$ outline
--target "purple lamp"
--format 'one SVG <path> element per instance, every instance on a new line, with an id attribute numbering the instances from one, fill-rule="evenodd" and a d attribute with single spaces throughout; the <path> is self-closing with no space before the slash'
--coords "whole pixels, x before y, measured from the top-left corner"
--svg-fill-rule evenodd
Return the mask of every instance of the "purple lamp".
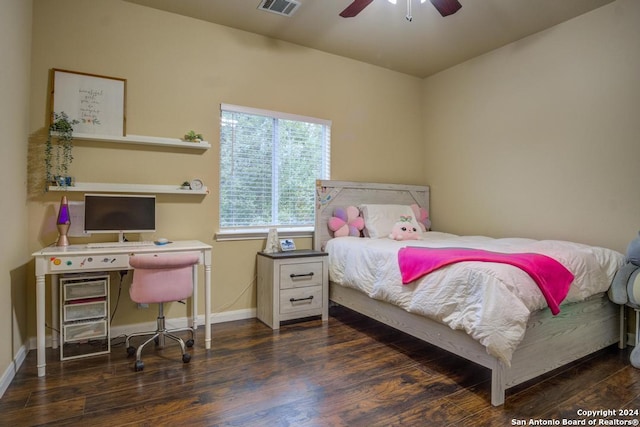
<path id="1" fill-rule="evenodd" d="M 61 200 L 58 214 L 56 223 L 59 235 L 56 246 L 69 246 L 69 240 L 67 236 L 70 226 L 70 215 L 68 202 L 66 196 L 63 196 Z"/>

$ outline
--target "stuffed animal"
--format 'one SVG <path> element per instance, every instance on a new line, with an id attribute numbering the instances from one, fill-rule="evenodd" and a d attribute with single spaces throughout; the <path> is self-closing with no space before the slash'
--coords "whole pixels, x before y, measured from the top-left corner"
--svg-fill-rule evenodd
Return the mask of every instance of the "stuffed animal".
<path id="1" fill-rule="evenodd" d="M 420 240 L 421 236 L 419 230 L 413 225 L 411 216 L 401 216 L 399 221 L 395 223 L 388 237 L 391 239 L 399 241 L 410 240 Z"/>
<path id="2" fill-rule="evenodd" d="M 360 212 L 358 208 L 354 206 L 350 206 L 345 208 L 336 208 L 333 215 L 328 222 L 328 227 L 333 233 L 334 237 L 350 236 L 359 237 L 361 231 L 364 227 L 364 219 L 360 216 Z"/>
<path id="3" fill-rule="evenodd" d="M 627 250 L 626 263 L 617 271 L 615 275 L 608 293 L 612 302 L 619 304 L 624 304 L 636 310 L 636 316 L 640 315 L 640 231 L 637 237 L 629 243 Z M 640 345 L 636 345 L 630 356 L 630 362 L 635 368 L 640 368 Z M 636 344 L 640 339 L 640 331 L 636 330 Z"/>
<path id="4" fill-rule="evenodd" d="M 617 272 L 612 282 L 609 292 L 609 298 L 614 302 L 618 304 L 627 304 L 634 308 L 640 309 L 640 305 L 628 299 L 632 294 L 632 290 L 630 286 L 633 284 L 632 279 L 637 275 L 640 268 L 640 231 L 638 236 L 628 244 L 627 250 L 626 263 Z"/>

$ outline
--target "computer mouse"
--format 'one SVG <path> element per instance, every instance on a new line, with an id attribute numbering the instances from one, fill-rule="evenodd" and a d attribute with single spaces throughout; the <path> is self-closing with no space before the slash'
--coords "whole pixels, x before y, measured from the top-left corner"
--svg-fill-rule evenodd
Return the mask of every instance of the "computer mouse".
<path id="1" fill-rule="evenodd" d="M 160 245 L 164 245 L 171 242 L 166 238 L 158 238 L 155 242 L 155 244 Z"/>

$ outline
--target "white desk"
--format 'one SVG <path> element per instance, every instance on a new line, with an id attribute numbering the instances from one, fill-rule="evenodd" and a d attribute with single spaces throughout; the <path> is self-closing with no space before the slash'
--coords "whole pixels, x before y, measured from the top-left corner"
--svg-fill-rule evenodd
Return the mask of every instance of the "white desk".
<path id="1" fill-rule="evenodd" d="M 199 264 L 204 265 L 205 279 L 205 321 L 205 348 L 209 349 L 211 345 L 210 315 L 211 311 L 211 253 L 212 247 L 199 241 L 177 241 L 161 246 L 147 246 L 104 248 L 90 248 L 85 245 L 72 245 L 64 247 L 49 246 L 31 254 L 35 259 L 36 291 L 37 351 L 37 360 L 38 376 L 45 376 L 46 372 L 45 343 L 45 275 L 51 275 L 52 325 L 54 330 L 52 344 L 53 348 L 57 348 L 59 336 L 55 331 L 59 329 L 58 306 L 58 295 L 59 291 L 58 274 L 98 271 L 130 270 L 129 256 L 133 254 L 143 254 L 189 252 L 200 252 Z M 195 264 L 193 277 L 192 316 L 191 327 L 197 328 L 197 310 L 198 266 Z"/>

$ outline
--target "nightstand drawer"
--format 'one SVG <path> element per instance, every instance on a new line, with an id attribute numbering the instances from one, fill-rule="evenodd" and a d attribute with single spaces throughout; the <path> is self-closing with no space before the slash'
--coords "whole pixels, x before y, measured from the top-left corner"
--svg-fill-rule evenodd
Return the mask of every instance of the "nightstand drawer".
<path id="1" fill-rule="evenodd" d="M 299 311 L 318 310 L 318 315 L 322 309 L 323 303 L 322 293 L 323 289 L 322 285 L 315 286 L 297 289 L 288 289 L 280 292 L 280 314 L 285 314 L 294 313 Z"/>
<path id="2" fill-rule="evenodd" d="M 304 287 L 318 285 L 322 285 L 323 281 L 323 263 L 320 261 L 316 262 L 289 264 L 280 265 L 280 289 L 288 289 Z"/>

